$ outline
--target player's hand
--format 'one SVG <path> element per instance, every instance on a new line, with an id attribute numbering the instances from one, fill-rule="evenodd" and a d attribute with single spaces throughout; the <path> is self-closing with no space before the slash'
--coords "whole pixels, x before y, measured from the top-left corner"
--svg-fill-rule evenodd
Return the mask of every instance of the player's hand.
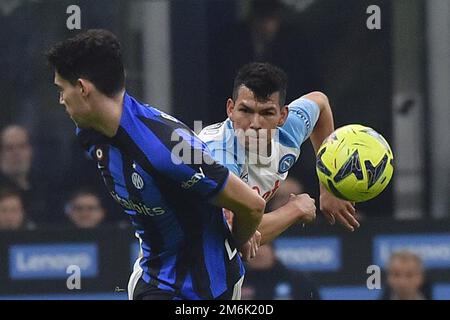
<path id="1" fill-rule="evenodd" d="M 352 202 L 340 199 L 329 193 L 326 189 L 322 189 L 320 195 L 320 209 L 324 214 L 326 218 L 330 224 L 335 224 L 336 220 L 340 223 L 347 229 L 350 231 L 353 231 L 361 225 L 359 223 L 355 217 L 356 213 L 356 210 Z"/>
<path id="2" fill-rule="evenodd" d="M 316 211 L 315 200 L 305 193 L 297 195 L 291 193 L 287 205 L 294 206 L 299 215 L 298 222 L 303 223 L 311 223 L 315 220 L 316 216 Z"/>
<path id="3" fill-rule="evenodd" d="M 234 213 L 231 211 L 225 208 L 223 208 L 223 212 L 226 220 L 228 224 L 230 231 L 232 230 L 233 225 L 233 221 Z"/>
<path id="4" fill-rule="evenodd" d="M 254 234 L 247 243 L 244 244 L 239 250 L 243 261 L 247 261 L 255 257 L 260 246 L 261 238 L 261 234 L 260 232 L 256 230 Z"/>

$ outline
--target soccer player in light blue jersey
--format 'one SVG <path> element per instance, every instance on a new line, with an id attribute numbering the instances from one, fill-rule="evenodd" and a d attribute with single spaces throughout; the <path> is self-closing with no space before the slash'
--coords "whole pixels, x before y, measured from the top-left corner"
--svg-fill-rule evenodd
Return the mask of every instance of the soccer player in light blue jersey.
<path id="1" fill-rule="evenodd" d="M 206 127 L 198 135 L 208 146 L 216 160 L 224 165 L 260 194 L 266 201 L 270 200 L 280 185 L 287 177 L 289 170 L 299 158 L 301 145 L 309 138 L 316 153 L 324 139 L 334 131 L 333 115 L 327 96 L 320 92 L 309 93 L 285 105 L 287 78 L 282 70 L 268 63 L 250 63 L 239 70 L 234 82 L 233 96 L 227 100 L 226 110 L 228 118 L 223 122 Z M 315 218 L 315 201 L 307 194 L 292 195 L 288 203 L 275 211 L 265 214 L 258 229 L 262 235 L 262 244 L 272 240 L 293 224 L 297 222 L 312 222 Z M 354 203 L 336 198 L 320 184 L 320 208 L 331 225 L 337 220 L 349 230 L 353 231 L 359 224 L 355 217 Z"/>
<path id="2" fill-rule="evenodd" d="M 131 220 L 140 244 L 140 253 L 129 281 L 128 292 L 130 299 L 224 299 L 239 298 L 244 269 L 238 250 L 246 257 L 255 256 L 261 235 L 256 231 L 266 204 L 262 198 L 226 168 L 213 160 L 205 144 L 183 123 L 151 106 L 139 102 L 125 91 L 125 76 L 119 41 L 113 34 L 105 30 L 89 30 L 53 46 L 47 54 L 48 61 L 55 71 L 54 83 L 60 90 L 60 101 L 77 126 L 77 135 L 82 145 L 96 163 L 110 194 L 122 207 Z M 182 143 L 185 153 L 200 154 L 203 161 L 181 159 L 171 151 Z M 227 208 L 235 213 L 235 228 L 230 232 L 221 208 Z"/>

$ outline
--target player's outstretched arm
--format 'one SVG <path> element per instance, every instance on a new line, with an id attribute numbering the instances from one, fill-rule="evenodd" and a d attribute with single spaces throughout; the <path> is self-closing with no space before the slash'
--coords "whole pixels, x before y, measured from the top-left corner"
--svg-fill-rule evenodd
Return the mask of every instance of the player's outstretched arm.
<path id="1" fill-rule="evenodd" d="M 310 136 L 310 139 L 316 154 L 322 143 L 334 130 L 334 123 L 333 116 L 330 104 L 328 98 L 324 93 L 317 91 L 306 94 L 301 97 L 314 101 L 319 106 L 320 110 L 319 116 L 317 121 Z"/>
<path id="2" fill-rule="evenodd" d="M 236 244 L 240 249 L 254 235 L 263 215 L 265 207 L 265 200 L 236 176 L 231 172 L 225 186 L 219 194 L 211 201 L 216 205 L 231 210 L 234 214 L 234 216 L 232 232 L 236 242 Z"/>
<path id="3" fill-rule="evenodd" d="M 316 211 L 315 200 L 305 193 L 298 195 L 291 194 L 288 203 L 281 207 L 264 215 L 258 229 L 261 233 L 261 245 L 271 242 L 289 227 L 295 223 L 310 223 L 314 221 L 316 216 Z"/>
<path id="4" fill-rule="evenodd" d="M 355 210 L 354 206 L 351 202 L 340 199 L 337 198 L 328 192 L 325 187 L 320 184 L 320 209 L 324 214 L 330 224 L 334 224 L 337 219 L 346 229 L 353 231 L 360 226 L 355 217 Z M 310 139 L 316 155 L 322 143 L 334 130 L 334 125 L 333 116 L 329 101 L 327 96 L 321 92 L 316 91 L 302 96 L 317 103 L 320 109 L 320 114 L 316 124 L 310 136 Z"/>

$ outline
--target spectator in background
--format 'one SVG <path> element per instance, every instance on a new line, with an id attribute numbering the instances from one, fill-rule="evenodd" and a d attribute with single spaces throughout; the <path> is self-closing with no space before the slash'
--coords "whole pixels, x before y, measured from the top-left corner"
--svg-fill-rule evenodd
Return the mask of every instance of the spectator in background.
<path id="1" fill-rule="evenodd" d="M 19 125 L 9 125 L 0 131 L 0 187 L 12 188 L 20 191 L 20 195 L 23 200 L 24 209 L 35 222 L 45 222 L 47 214 L 48 188 L 44 179 L 37 177 L 31 170 L 32 165 L 33 151 L 27 130 Z"/>
<path id="2" fill-rule="evenodd" d="M 25 230 L 31 230 L 35 228 L 34 223 L 27 219 L 21 197 L 19 192 L 12 189 L 2 188 L 4 189 L 0 189 L 0 231 Z"/>
<path id="3" fill-rule="evenodd" d="M 82 189 L 75 192 L 69 199 L 65 207 L 65 212 L 72 225 L 84 229 L 95 228 L 103 224 L 106 214 L 101 202 L 99 198 L 96 194 L 89 190 L 85 189 Z"/>
<path id="4" fill-rule="evenodd" d="M 1 172 L 6 183 L 12 184 L 23 190 L 29 189 L 31 185 L 29 174 L 31 168 L 32 156 L 32 148 L 29 139 L 28 132 L 24 128 L 17 125 L 11 125 L 4 128 L 0 133 L 1 150 L 0 167 Z"/>
<path id="5" fill-rule="evenodd" d="M 425 271 L 421 260 L 419 256 L 409 251 L 404 250 L 393 253 L 390 257 L 387 267 L 387 288 L 382 294 L 381 299 L 386 300 L 426 300 L 431 299 L 431 294 L 428 285 L 425 280 Z"/>
<path id="6" fill-rule="evenodd" d="M 60 210 L 54 213 L 53 221 L 61 220 L 61 212 L 65 207 L 67 199 L 81 188 L 88 186 L 90 192 L 99 198 L 107 214 L 104 222 L 109 223 L 120 223 L 124 222 L 128 223 L 119 204 L 111 198 L 111 196 L 105 187 L 99 171 L 97 167 L 93 166 L 87 152 L 83 150 L 78 140 L 74 139 L 71 144 L 70 160 L 64 163 L 63 174 L 60 184 L 58 184 L 64 192 L 59 195 L 55 202 L 56 207 Z"/>
<path id="7" fill-rule="evenodd" d="M 241 291 L 243 300 L 315 300 L 320 299 L 319 293 L 314 283 L 301 272 L 289 269 L 282 264 L 276 257 L 273 247 L 269 244 L 260 247 L 258 253 L 254 259 L 248 261 L 247 268 L 246 277 Z"/>

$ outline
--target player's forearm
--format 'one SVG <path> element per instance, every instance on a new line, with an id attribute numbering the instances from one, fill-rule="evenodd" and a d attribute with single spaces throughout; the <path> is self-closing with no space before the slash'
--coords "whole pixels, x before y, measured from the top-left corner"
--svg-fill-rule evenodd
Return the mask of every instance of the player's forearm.
<path id="1" fill-rule="evenodd" d="M 314 101 L 317 103 L 320 109 L 320 114 L 317 122 L 310 136 L 310 139 L 316 154 L 322 143 L 334 130 L 334 123 L 333 116 L 330 104 L 328 99 L 326 95 L 320 92 L 313 92 L 304 96 L 304 97 Z"/>
<path id="2" fill-rule="evenodd" d="M 256 231 L 262 219 L 252 219 L 258 212 L 250 213 L 241 212 L 239 213 L 235 212 L 234 215 L 232 231 L 233 237 L 239 250 L 253 235 Z"/>
<path id="3" fill-rule="evenodd" d="M 262 218 L 265 207 L 265 200 L 236 176 L 231 172 L 226 185 L 223 189 L 213 201 L 214 204 L 220 207 L 228 209 L 234 213 L 233 228 L 232 232 L 237 246 L 239 247 L 248 241 L 255 232 Z"/>
<path id="4" fill-rule="evenodd" d="M 258 230 L 261 234 L 261 245 L 265 244 L 272 241 L 282 233 L 293 224 L 299 220 L 299 211 L 288 204 L 274 211 L 264 214 L 260 224 L 258 227 Z"/>
<path id="5" fill-rule="evenodd" d="M 322 143 L 334 130 L 334 123 L 333 116 L 330 104 L 327 96 L 320 92 L 313 92 L 305 96 L 310 99 L 315 101 L 319 106 L 320 110 L 320 114 L 317 122 L 310 136 L 310 139 L 316 155 Z M 319 183 L 320 193 L 326 191 L 325 187 Z"/>

